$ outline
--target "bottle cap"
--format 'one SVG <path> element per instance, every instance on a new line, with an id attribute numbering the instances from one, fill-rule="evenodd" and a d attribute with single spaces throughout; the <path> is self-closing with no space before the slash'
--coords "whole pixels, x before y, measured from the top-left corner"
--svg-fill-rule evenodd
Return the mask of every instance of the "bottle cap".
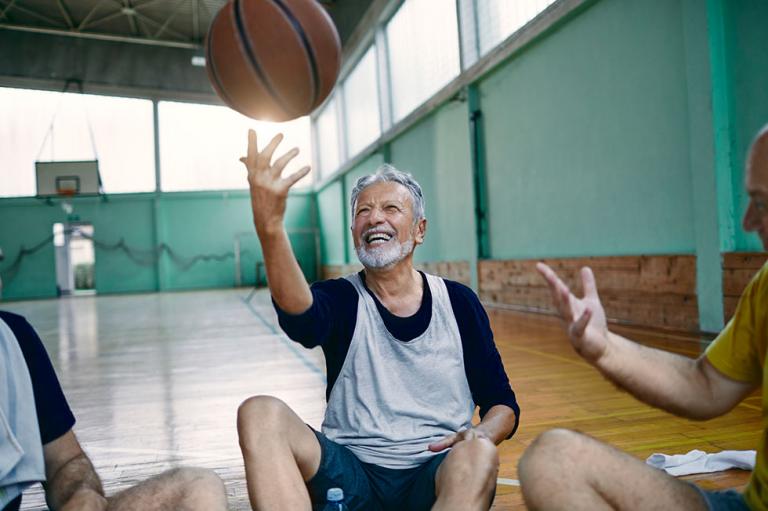
<path id="1" fill-rule="evenodd" d="M 336 502 L 344 500 L 344 494 L 342 488 L 331 488 L 327 490 L 327 500 L 331 502 Z"/>

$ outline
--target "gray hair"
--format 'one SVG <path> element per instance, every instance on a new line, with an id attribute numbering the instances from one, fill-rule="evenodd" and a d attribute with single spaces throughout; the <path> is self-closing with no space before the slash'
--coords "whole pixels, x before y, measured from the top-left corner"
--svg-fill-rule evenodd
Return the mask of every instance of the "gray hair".
<path id="1" fill-rule="evenodd" d="M 405 187 L 411 195 L 414 218 L 414 222 L 417 222 L 425 217 L 424 199 L 421 187 L 411 174 L 406 172 L 401 171 L 389 164 L 383 164 L 378 168 L 374 174 L 364 176 L 358 179 L 352 191 L 350 204 L 352 209 L 352 215 L 354 219 L 356 202 L 360 193 L 366 188 L 378 182 L 392 182 L 397 183 Z"/>

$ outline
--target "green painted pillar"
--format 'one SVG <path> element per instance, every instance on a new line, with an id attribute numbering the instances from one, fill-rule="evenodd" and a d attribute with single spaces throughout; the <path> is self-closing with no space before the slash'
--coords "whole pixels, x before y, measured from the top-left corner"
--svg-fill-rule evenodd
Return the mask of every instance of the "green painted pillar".
<path id="1" fill-rule="evenodd" d="M 472 84 L 467 88 L 471 166 L 475 211 L 475 223 L 476 247 L 475 256 L 470 262 L 470 273 L 471 287 L 479 292 L 478 260 L 491 258 L 489 236 L 486 167 L 486 152 L 484 132 L 484 123 L 480 101 L 480 92 L 476 84 Z"/>
<path id="2" fill-rule="evenodd" d="M 720 10 L 720 0 L 707 0 L 706 4 L 696 0 L 681 0 L 681 11 L 687 84 L 688 112 L 688 159 L 690 168 L 697 269 L 697 293 L 700 330 L 717 333 L 723 326 L 723 297 L 721 252 L 731 246 L 733 241 L 733 196 L 731 187 L 730 148 L 730 131 L 727 94 L 727 76 L 725 72 Z"/>

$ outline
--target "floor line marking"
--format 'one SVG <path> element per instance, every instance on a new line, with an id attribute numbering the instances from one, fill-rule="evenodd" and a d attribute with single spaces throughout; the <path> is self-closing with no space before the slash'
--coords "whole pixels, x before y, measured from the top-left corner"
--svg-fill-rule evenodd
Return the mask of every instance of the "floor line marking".
<path id="1" fill-rule="evenodd" d="M 291 340 L 284 334 L 280 332 L 258 312 L 254 306 L 243 298 L 241 300 L 258 320 L 265 326 L 275 335 L 276 335 L 283 345 L 287 347 L 304 365 L 321 378 L 324 384 L 327 384 L 327 379 L 324 371 L 317 364 L 310 360 L 295 346 L 295 342 Z"/>
<path id="2" fill-rule="evenodd" d="M 519 481 L 515 479 L 501 478 L 497 478 L 497 485 L 517 486 L 521 486 Z"/>
<path id="3" fill-rule="evenodd" d="M 533 349 L 517 346 L 510 346 L 505 348 L 521 351 L 528 353 L 533 354 L 547 358 L 550 358 L 562 362 L 592 369 L 593 367 L 588 363 L 577 360 L 570 359 L 562 356 L 556 355 Z"/>

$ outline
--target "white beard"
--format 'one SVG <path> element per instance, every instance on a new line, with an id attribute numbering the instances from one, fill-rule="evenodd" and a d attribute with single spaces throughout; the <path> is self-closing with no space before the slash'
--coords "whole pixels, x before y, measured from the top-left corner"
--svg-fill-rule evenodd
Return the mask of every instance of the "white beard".
<path id="1" fill-rule="evenodd" d="M 388 242 L 383 246 L 369 250 L 364 242 L 356 248 L 357 256 L 365 268 L 384 269 L 395 265 L 405 259 L 414 250 L 414 241 L 412 238 L 400 244 L 396 242 Z"/>

